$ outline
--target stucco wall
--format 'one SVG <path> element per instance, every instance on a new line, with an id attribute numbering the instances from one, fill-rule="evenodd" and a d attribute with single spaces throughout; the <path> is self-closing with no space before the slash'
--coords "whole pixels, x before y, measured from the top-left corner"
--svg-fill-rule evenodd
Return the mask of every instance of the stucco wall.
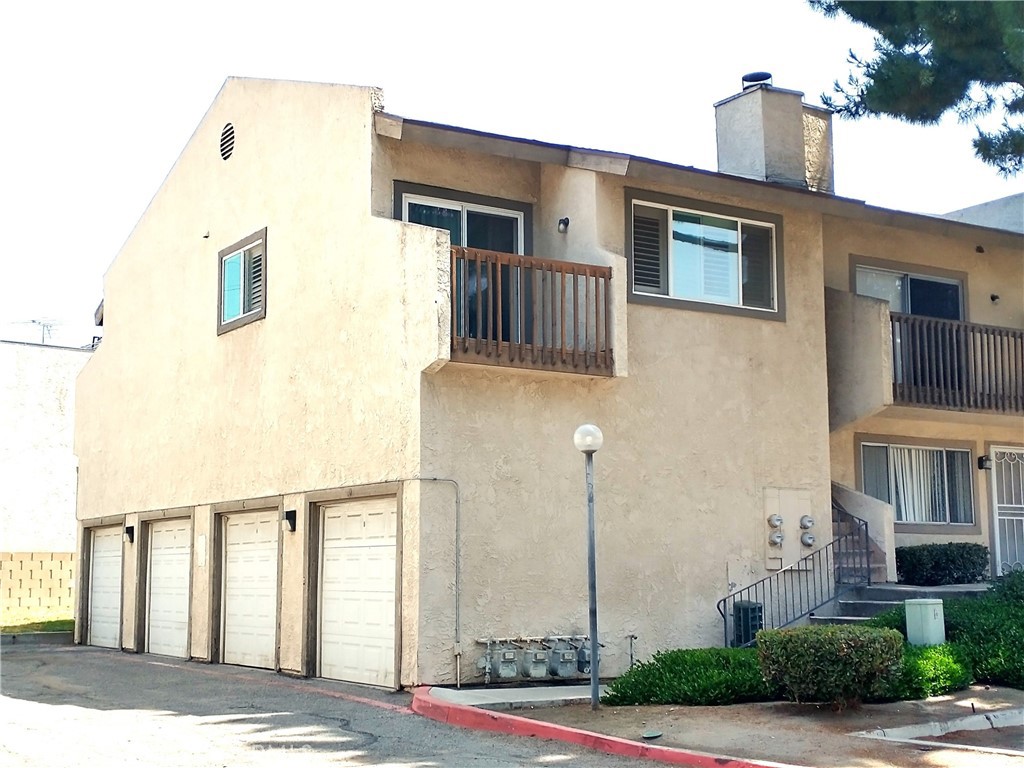
<path id="1" fill-rule="evenodd" d="M 192 641 L 194 655 L 207 658 L 211 636 L 210 613 L 216 594 L 212 580 L 214 517 L 210 504 L 393 480 L 415 475 L 420 447 L 417 392 L 420 372 L 447 357 L 447 298 L 436 271 L 448 262 L 447 239 L 428 229 L 370 216 L 371 90 L 366 88 L 230 79 L 225 85 L 105 277 L 105 344 L 81 375 L 75 447 L 82 470 L 77 517 L 85 523 L 152 510 L 195 506 Z M 218 336 L 216 330 L 219 250 L 266 226 L 266 318 Z M 281 666 L 293 671 L 302 659 L 303 600 L 296 600 L 308 552 L 288 544 L 283 551 Z M 124 622 L 126 647 L 134 647 L 133 614 L 145 606 L 127 569 Z M 222 127 L 229 121 L 236 127 L 234 155 L 225 162 L 218 154 Z M 306 507 L 299 503 L 300 526 L 305 530 Z"/>
<path id="2" fill-rule="evenodd" d="M 476 675 L 479 637 L 586 633 L 585 510 L 582 457 L 572 446 L 572 433 L 581 422 L 594 421 L 605 431 L 605 446 L 597 456 L 598 582 L 605 674 L 617 674 L 628 666 L 628 634 L 638 634 L 636 649 L 641 658 L 660 648 L 721 644 L 721 622 L 714 603 L 734 585 L 745 585 L 765 575 L 764 498 L 765 488 L 808 489 L 819 516 L 819 538 L 829 540 L 826 389 L 820 229 L 812 213 L 778 209 L 785 218 L 786 323 L 630 303 L 628 313 L 629 378 L 601 379 L 450 364 L 424 377 L 422 389 L 422 475 L 456 478 L 462 491 L 461 533 L 463 676 Z M 581 178 L 545 172 L 541 211 L 549 195 L 556 200 L 559 181 L 597 196 L 597 210 L 610 214 L 583 229 L 596 251 L 618 256 L 624 250 L 624 178 L 603 177 L 592 187 Z M 454 631 L 453 605 L 422 590 L 420 676 L 437 682 L 454 680 L 449 648 Z M 452 586 L 448 522 L 441 522 L 435 539 L 427 522 L 451 520 L 451 500 L 421 498 L 422 551 L 443 553 L 430 577 Z M 649 189 L 693 197 L 699 191 L 652 184 Z M 625 281 L 622 265 L 614 280 Z"/>
<path id="3" fill-rule="evenodd" d="M 72 553 L 75 549 L 75 506 L 77 464 L 73 451 L 75 379 L 92 354 L 84 350 L 0 341 L 0 489 L 0 550 L 7 552 Z"/>
<path id="4" fill-rule="evenodd" d="M 843 291 L 853 290 L 850 280 L 851 257 L 867 257 L 907 265 L 910 272 L 918 269 L 926 273 L 931 268 L 967 273 L 965 320 L 972 322 L 1011 328 L 1024 328 L 1024 237 L 994 234 L 979 230 L 965 232 L 963 227 L 947 226 L 941 234 L 924 232 L 907 227 L 886 226 L 825 215 L 823 219 L 825 251 L 825 285 Z M 997 304 L 991 300 L 992 293 L 1000 297 Z M 976 252 L 979 245 L 984 252 Z"/>
<path id="5" fill-rule="evenodd" d="M 845 425 L 874 414 L 892 403 L 892 346 L 889 308 L 883 301 L 825 287 L 825 308 L 828 379 L 830 383 L 829 420 L 831 430 Z"/>

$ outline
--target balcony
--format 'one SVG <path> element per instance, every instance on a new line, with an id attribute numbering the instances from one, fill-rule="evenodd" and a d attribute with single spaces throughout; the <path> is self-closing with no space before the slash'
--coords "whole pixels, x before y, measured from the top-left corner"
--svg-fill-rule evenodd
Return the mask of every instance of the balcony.
<path id="1" fill-rule="evenodd" d="M 611 268 L 607 267 L 542 259 L 454 246 L 451 250 L 451 361 L 602 376 L 613 376 Z"/>
<path id="2" fill-rule="evenodd" d="M 891 313 L 893 400 L 895 404 L 925 406 L 955 410 L 1000 413 L 1024 413 L 1024 331 L 970 323 Z"/>

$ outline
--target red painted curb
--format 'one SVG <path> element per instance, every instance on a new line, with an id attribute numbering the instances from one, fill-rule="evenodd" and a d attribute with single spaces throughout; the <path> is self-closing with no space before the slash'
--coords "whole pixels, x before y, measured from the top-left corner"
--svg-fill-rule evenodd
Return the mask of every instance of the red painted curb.
<path id="1" fill-rule="evenodd" d="M 458 727 L 561 741 L 616 755 L 648 759 L 668 764 L 688 766 L 695 768 L 799 768 L 781 763 L 754 761 L 647 744 L 508 714 L 450 702 L 433 697 L 431 687 L 418 687 L 413 690 L 412 710 L 427 718 Z"/>

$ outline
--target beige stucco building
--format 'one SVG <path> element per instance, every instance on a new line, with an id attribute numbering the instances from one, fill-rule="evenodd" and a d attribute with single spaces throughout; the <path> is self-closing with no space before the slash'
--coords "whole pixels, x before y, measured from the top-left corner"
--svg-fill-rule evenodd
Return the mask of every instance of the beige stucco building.
<path id="1" fill-rule="evenodd" d="M 799 94 L 760 84 L 719 104 L 721 173 L 468 131 L 388 115 L 373 88 L 230 78 L 105 276 L 103 344 L 80 377 L 76 436 L 83 569 L 78 642 L 395 687 L 501 678 L 577 674 L 559 661 L 586 647 L 587 597 L 583 461 L 571 438 L 584 421 L 601 425 L 606 442 L 596 457 L 602 673 L 611 677 L 659 648 L 721 644 L 719 599 L 832 542 L 832 496 L 878 523 L 874 547 L 884 575 L 891 573 L 893 543 L 949 537 L 988 543 L 993 533 L 984 475 L 973 469 L 972 522 L 902 534 L 891 505 L 861 494 L 856 447 L 875 434 L 967 444 L 971 466 L 995 445 L 1021 445 L 1022 238 L 1005 232 L 879 209 L 832 196 L 829 115 L 802 104 Z M 894 400 L 889 304 L 853 295 L 850 278 L 861 255 L 874 265 L 910 262 L 966 273 L 962 319 L 1012 329 L 1009 408 L 927 408 Z M 736 158 L 749 151 L 767 155 L 749 164 Z"/>
<path id="2" fill-rule="evenodd" d="M 69 617 L 73 614 L 74 560 L 77 526 L 75 519 L 77 464 L 73 450 L 75 390 L 75 379 L 91 355 L 91 348 L 85 349 L 0 340 L 0 535 L 0 624 L 7 625 Z"/>

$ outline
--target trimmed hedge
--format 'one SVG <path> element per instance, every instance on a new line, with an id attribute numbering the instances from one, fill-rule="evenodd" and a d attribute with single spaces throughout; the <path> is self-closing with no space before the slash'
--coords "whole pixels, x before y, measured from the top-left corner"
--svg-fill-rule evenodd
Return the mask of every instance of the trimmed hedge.
<path id="1" fill-rule="evenodd" d="M 657 652 L 650 661 L 639 663 L 609 685 L 608 690 L 602 700 L 610 705 L 665 704 L 714 705 L 773 700 L 773 696 L 762 676 L 757 651 L 751 648 L 707 648 L 703 649 L 683 649 Z"/>
<path id="2" fill-rule="evenodd" d="M 992 596 L 1004 602 L 1024 604 L 1024 571 L 1012 571 L 1005 574 L 992 583 L 991 591 Z"/>
<path id="3" fill-rule="evenodd" d="M 945 644 L 940 646 L 920 647 L 905 645 L 903 649 L 903 660 L 897 671 L 883 686 L 873 701 L 889 701 L 916 700 L 964 689 L 973 681 L 969 665 L 961 658 L 956 646 Z"/>
<path id="4" fill-rule="evenodd" d="M 1024 617 L 1024 605 L 1012 587 L 977 598 L 956 598 L 944 600 L 943 608 L 947 643 L 977 682 L 1024 688 Z M 871 627 L 895 629 L 906 635 L 905 609 L 901 606 L 864 622 Z"/>
<path id="5" fill-rule="evenodd" d="M 897 575 L 900 582 L 920 586 L 936 586 L 952 584 L 975 583 L 985 579 L 989 566 L 988 548 L 980 544 L 951 542 L 946 544 L 928 544 L 903 547 L 897 547 L 895 551 Z"/>
<path id="6" fill-rule="evenodd" d="M 838 709 L 883 695 L 892 678 L 897 676 L 902 658 L 904 640 L 898 632 L 889 629 L 844 625 L 823 625 L 777 630 L 761 630 L 756 636 L 762 672 L 770 688 L 779 688 L 785 697 L 798 702 L 828 702 Z"/>

